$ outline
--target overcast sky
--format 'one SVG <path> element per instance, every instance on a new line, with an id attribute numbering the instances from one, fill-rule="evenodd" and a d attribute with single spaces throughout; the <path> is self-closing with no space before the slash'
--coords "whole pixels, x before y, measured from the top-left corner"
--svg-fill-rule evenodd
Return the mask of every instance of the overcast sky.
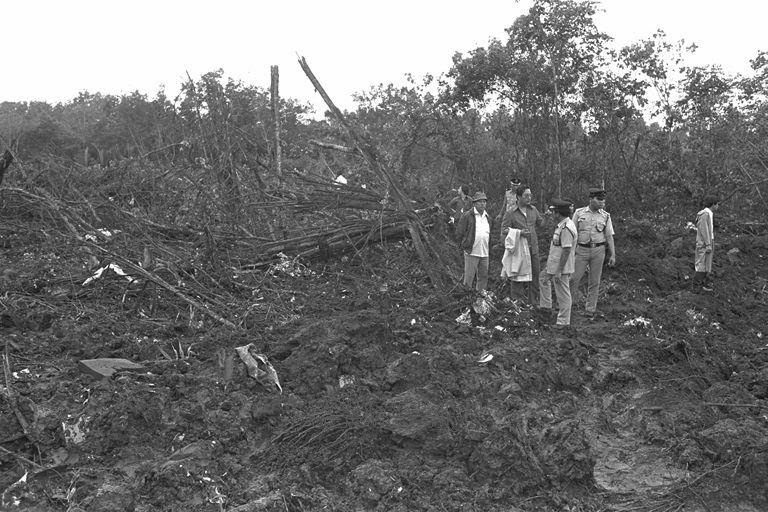
<path id="1" fill-rule="evenodd" d="M 303 55 L 336 103 L 343 108 L 353 108 L 352 95 L 379 83 L 401 83 L 405 73 L 437 75 L 450 69 L 452 54 L 485 45 L 494 37 L 505 40 L 504 29 L 529 8 L 532 1 L 496 0 L 390 0 L 375 2 L 360 0 L 188 1 L 166 0 L 18 0 L 3 3 L 4 76 L 0 82 L 0 101 L 69 101 L 81 91 L 121 94 L 137 90 L 152 97 L 162 84 L 172 98 L 189 71 L 193 78 L 222 67 L 227 75 L 268 89 L 271 64 L 280 66 L 281 95 L 310 103 L 322 112 L 322 102 L 296 63 L 296 54 Z M 681 39 L 700 45 L 694 64 L 717 63 L 729 72 L 747 72 L 750 60 L 759 49 L 768 50 L 768 32 L 765 28 L 768 3 L 764 0 L 603 0 L 603 12 L 596 17 L 597 26 L 622 45 L 648 37 L 659 27 L 672 39 Z"/>

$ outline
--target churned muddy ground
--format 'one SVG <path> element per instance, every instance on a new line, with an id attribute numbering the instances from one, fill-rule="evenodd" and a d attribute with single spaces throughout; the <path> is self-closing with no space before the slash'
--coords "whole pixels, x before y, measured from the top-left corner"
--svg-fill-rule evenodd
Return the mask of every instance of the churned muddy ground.
<path id="1" fill-rule="evenodd" d="M 617 221 L 619 264 L 605 272 L 600 304 L 607 316 L 589 321 L 575 309 L 573 330 L 557 331 L 529 308 L 498 298 L 482 320 L 473 312 L 470 325 L 455 322 L 473 300 L 457 291 L 442 297 L 432 293 L 414 255 L 404 243 L 372 247 L 358 254 L 334 255 L 328 263 L 288 264 L 242 274 L 237 303 L 226 304 L 243 330 L 233 331 L 151 285 L 137 288 L 112 272 L 82 287 L 89 275 L 81 248 L 19 222 L 2 226 L 2 335 L 9 365 L 0 408 L 0 485 L 4 510 L 172 511 L 451 510 L 502 511 L 756 511 L 768 509 L 768 231 L 763 224 L 743 225 L 719 218 L 715 292 L 691 290 L 693 236 L 681 227 L 633 221 Z M 283 391 L 250 377 L 234 349 L 249 343 L 271 361 Z M 146 370 L 97 379 L 78 368 L 78 360 L 104 357 L 123 358 L 143 364 Z"/>

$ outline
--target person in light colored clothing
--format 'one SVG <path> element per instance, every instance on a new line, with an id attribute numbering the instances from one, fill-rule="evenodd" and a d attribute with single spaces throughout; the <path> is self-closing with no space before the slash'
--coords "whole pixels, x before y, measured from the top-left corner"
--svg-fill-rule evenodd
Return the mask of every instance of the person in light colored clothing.
<path id="1" fill-rule="evenodd" d="M 510 297 L 513 298 L 513 283 L 518 282 L 529 282 L 533 279 L 530 258 L 530 253 L 527 239 L 521 235 L 521 230 L 517 229 L 509 229 L 504 241 L 505 251 L 501 262 L 502 266 L 501 273 L 501 277 L 508 280 L 510 285 Z"/>
<path id="2" fill-rule="evenodd" d="M 554 212 L 558 222 L 554 231 L 545 268 L 541 272 L 539 276 L 540 286 L 540 308 L 551 311 L 552 305 L 551 289 L 554 285 L 558 306 L 558 313 L 556 325 L 564 327 L 570 325 L 571 309 L 572 303 L 570 287 L 570 277 L 575 268 L 575 254 L 574 247 L 576 243 L 577 229 L 570 217 L 572 202 L 564 199 L 554 199 L 553 204 Z"/>
<path id="3" fill-rule="evenodd" d="M 538 239 L 536 229 L 543 226 L 545 219 L 535 206 L 531 205 L 532 197 L 531 189 L 526 185 L 522 185 L 516 189 L 517 204 L 504 215 L 501 229 L 502 237 L 505 237 L 509 229 L 521 229 L 521 236 L 528 240 L 533 280 L 527 283 L 528 291 L 528 301 L 532 306 L 539 303 L 539 281 L 537 277 L 540 271 Z M 514 295 L 522 295 L 523 283 L 514 283 Z"/>
<path id="4" fill-rule="evenodd" d="M 705 291 L 712 291 L 711 277 L 714 245 L 713 212 L 718 206 L 718 199 L 713 196 L 708 196 L 703 203 L 704 208 L 698 212 L 696 220 L 697 236 L 696 240 L 694 264 L 695 266 L 695 273 L 693 282 L 696 286 L 701 285 Z"/>
<path id="5" fill-rule="evenodd" d="M 491 229 L 491 223 L 486 210 L 487 198 L 483 192 L 476 192 L 472 198 L 473 208 L 461 215 L 456 227 L 456 236 L 464 255 L 464 285 L 471 288 L 476 277 L 476 291 L 481 292 L 486 290 L 488 279 L 489 257 L 489 245 Z"/>
<path id="6" fill-rule="evenodd" d="M 616 253 L 614 243 L 614 231 L 610 214 L 604 210 L 606 195 L 605 190 L 601 188 L 589 188 L 589 205 L 578 209 L 574 213 L 572 219 L 577 229 L 577 244 L 575 254 L 575 270 L 572 276 L 570 289 L 573 295 L 574 302 L 578 303 L 581 297 L 579 287 L 580 283 L 585 272 L 589 267 L 588 290 L 586 308 L 587 316 L 595 316 L 600 315 L 597 310 L 598 293 L 602 275 L 603 266 L 606 256 L 606 245 L 609 252 L 608 256 L 609 266 L 614 266 L 616 262 Z"/>

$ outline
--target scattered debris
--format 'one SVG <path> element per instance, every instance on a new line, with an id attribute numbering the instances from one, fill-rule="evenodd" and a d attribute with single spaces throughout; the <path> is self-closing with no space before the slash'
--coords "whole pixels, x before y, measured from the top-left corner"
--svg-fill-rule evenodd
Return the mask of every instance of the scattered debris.
<path id="1" fill-rule="evenodd" d="M 61 423 L 65 441 L 67 445 L 79 445 L 85 441 L 88 430 L 88 423 L 90 419 L 87 415 L 81 415 L 72 421 L 72 418 Z"/>
<path id="2" fill-rule="evenodd" d="M 646 328 L 652 325 L 651 321 L 643 317 L 637 317 L 626 321 L 621 325 L 631 327 L 639 327 Z"/>
<path id="3" fill-rule="evenodd" d="M 248 345 L 242 346 L 235 349 L 241 359 L 247 368 L 249 376 L 255 379 L 270 391 L 276 389 L 282 394 L 282 389 L 276 372 L 266 356 L 253 351 L 254 345 L 250 342 Z"/>
<path id="4" fill-rule="evenodd" d="M 298 258 L 291 258 L 282 252 L 278 254 L 281 262 L 270 265 L 269 270 L 269 275 L 284 274 L 294 277 L 307 276 L 314 275 L 314 272 L 298 261 Z"/>
<path id="5" fill-rule="evenodd" d="M 125 278 L 130 283 L 138 282 L 139 280 L 129 275 L 118 265 L 114 263 L 110 263 L 110 264 L 97 269 L 93 274 L 82 283 L 82 286 L 85 286 L 96 280 L 101 278 L 104 271 L 108 270 L 112 270 L 116 274 L 120 276 Z"/>
<path id="6" fill-rule="evenodd" d="M 470 310 L 468 307 L 464 312 L 455 319 L 455 322 L 459 324 L 471 326 L 471 319 Z"/>
<path id="7" fill-rule="evenodd" d="M 483 353 L 477 361 L 479 363 L 486 363 L 492 360 L 494 357 L 492 354 L 488 353 Z"/>
<path id="8" fill-rule="evenodd" d="M 99 359 L 80 360 L 77 365 L 82 372 L 97 378 L 110 378 L 118 371 L 143 371 L 146 369 L 139 364 L 126 359 L 118 358 L 97 358 Z"/>
<path id="9" fill-rule="evenodd" d="M 735 265 L 736 264 L 740 263 L 740 257 L 741 251 L 737 248 L 735 247 L 727 251 L 727 258 L 730 263 Z"/>

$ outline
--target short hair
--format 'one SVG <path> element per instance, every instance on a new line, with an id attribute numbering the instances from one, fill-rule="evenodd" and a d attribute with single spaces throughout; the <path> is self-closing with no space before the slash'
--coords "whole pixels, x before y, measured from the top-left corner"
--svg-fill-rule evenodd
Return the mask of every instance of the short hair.
<path id="1" fill-rule="evenodd" d="M 528 185 L 522 184 L 516 188 L 516 195 L 517 197 L 521 197 L 524 194 L 525 190 L 531 189 L 530 188 Z"/>
<path id="2" fill-rule="evenodd" d="M 465 195 L 469 195 L 469 187 L 466 185 L 462 185 L 461 184 L 460 189 Z"/>
<path id="3" fill-rule="evenodd" d="M 708 196 L 704 198 L 703 202 L 703 206 L 707 208 L 709 208 L 719 203 L 719 199 L 715 196 Z"/>

